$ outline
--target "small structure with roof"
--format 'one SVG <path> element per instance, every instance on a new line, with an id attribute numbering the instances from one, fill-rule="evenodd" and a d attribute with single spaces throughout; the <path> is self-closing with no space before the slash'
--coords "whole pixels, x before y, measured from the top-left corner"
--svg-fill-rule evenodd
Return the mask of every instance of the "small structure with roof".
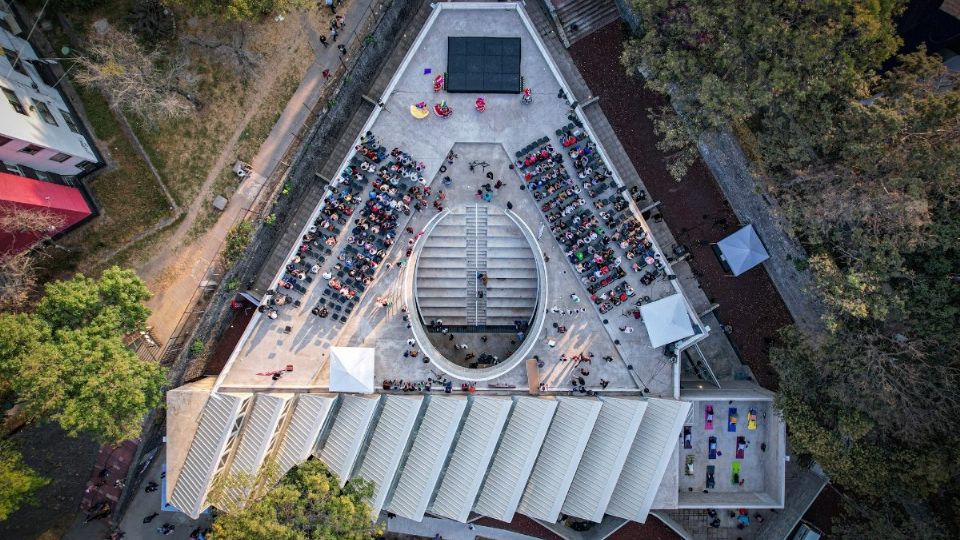
<path id="1" fill-rule="evenodd" d="M 658 300 L 641 306 L 640 311 L 650 339 L 651 346 L 658 347 L 672 343 L 695 334 L 682 294 L 674 294 Z"/>
<path id="2" fill-rule="evenodd" d="M 365 347 L 332 347 L 330 354 L 330 388 L 331 392 L 360 393 L 370 394 L 374 392 L 374 367 L 375 349 Z"/>
<path id="3" fill-rule="evenodd" d="M 733 234 L 723 239 L 713 247 L 725 270 L 731 272 L 734 276 L 738 276 L 768 259 L 769 255 L 767 251 L 752 225 L 748 224 Z"/>

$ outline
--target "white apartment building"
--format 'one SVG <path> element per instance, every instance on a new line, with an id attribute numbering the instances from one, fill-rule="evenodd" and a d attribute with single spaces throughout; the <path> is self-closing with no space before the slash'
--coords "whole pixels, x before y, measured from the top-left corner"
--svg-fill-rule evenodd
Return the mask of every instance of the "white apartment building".
<path id="1" fill-rule="evenodd" d="M 0 2 L 0 89 L 3 95 L 0 101 L 0 159 L 6 168 L 16 173 L 16 166 L 24 166 L 42 173 L 52 173 L 63 176 L 75 176 L 92 167 L 99 161 L 91 143 L 84 134 L 79 119 L 74 116 L 58 89 L 45 82 L 37 67 L 42 62 L 30 44 L 18 35 L 26 35 L 4 3 Z"/>

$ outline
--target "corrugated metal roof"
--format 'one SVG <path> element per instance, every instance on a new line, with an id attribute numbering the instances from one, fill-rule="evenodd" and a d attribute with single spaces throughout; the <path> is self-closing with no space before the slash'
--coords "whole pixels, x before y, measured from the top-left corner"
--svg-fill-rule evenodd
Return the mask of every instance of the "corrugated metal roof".
<path id="1" fill-rule="evenodd" d="M 606 509 L 606 513 L 618 517 L 641 522 L 645 521 L 667 466 L 679 440 L 679 434 L 690 406 L 690 402 L 660 399 L 650 399 L 617 484 Z"/>
<path id="2" fill-rule="evenodd" d="M 284 412 L 285 405 L 292 396 L 288 394 L 258 394 L 251 410 L 244 425 L 230 470 L 231 474 L 242 473 L 254 474 L 258 471 L 266 456 Z"/>
<path id="3" fill-rule="evenodd" d="M 508 398 L 484 397 L 473 397 L 467 415 L 430 509 L 430 513 L 466 523 L 478 493 L 510 412 L 513 401 Z"/>
<path id="4" fill-rule="evenodd" d="M 277 465 L 280 474 L 284 474 L 296 465 L 309 457 L 334 404 L 337 396 L 329 396 L 317 394 L 300 394 L 284 434 L 280 449 L 277 454 Z"/>
<path id="5" fill-rule="evenodd" d="M 474 508 L 477 513 L 507 522 L 511 521 L 519 503 L 525 486 L 551 422 L 550 421 L 557 407 L 557 401 L 553 400 L 524 397 L 518 397 L 483 485 Z"/>
<path id="6" fill-rule="evenodd" d="M 448 455 L 467 404 L 466 398 L 446 397 L 432 397 L 429 402 L 407 458 L 398 474 L 398 480 L 388 507 L 391 512 L 402 517 L 421 521 L 436 486 L 441 470 Z"/>
<path id="7" fill-rule="evenodd" d="M 597 522 L 602 521 L 603 515 L 639 427 L 647 404 L 639 399 L 602 399 L 603 404 L 596 422 L 562 506 L 562 513 L 568 515 Z"/>
<path id="8" fill-rule="evenodd" d="M 235 425 L 235 421 L 249 394 L 226 394 L 214 393 L 209 398 L 202 413 L 197 431 L 175 485 L 172 490 L 169 499 L 170 503 L 189 516 L 197 518 L 204 508 L 204 504 L 209 487 L 231 433 L 240 427 Z"/>
<path id="9" fill-rule="evenodd" d="M 413 397 L 390 395 L 383 397 L 383 405 L 362 461 L 354 477 L 361 477 L 374 483 L 374 492 L 368 502 L 375 517 L 379 513 L 391 489 L 401 460 L 406 450 L 408 441 L 419 416 L 423 397 L 419 396 Z"/>
<path id="10" fill-rule="evenodd" d="M 551 423 L 538 458 L 529 479 L 518 508 L 519 512 L 528 516 L 552 522 L 556 521 L 569 488 L 602 406 L 600 400 L 576 398 L 558 398 L 559 405 Z"/>
<path id="11" fill-rule="evenodd" d="M 319 457 L 340 480 L 342 486 L 349 478 L 366 437 L 367 431 L 375 413 L 380 397 L 365 397 L 350 395 L 341 397 L 341 404 L 337 412 L 336 418 L 321 452 L 316 452 Z"/>

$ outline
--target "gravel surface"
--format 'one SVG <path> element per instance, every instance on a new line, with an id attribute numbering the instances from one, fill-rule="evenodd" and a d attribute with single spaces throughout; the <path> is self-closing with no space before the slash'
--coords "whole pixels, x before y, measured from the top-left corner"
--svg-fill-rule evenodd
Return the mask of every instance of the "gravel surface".
<path id="1" fill-rule="evenodd" d="M 620 20 L 577 42 L 569 51 L 573 58 L 614 129 L 653 199 L 662 202 L 662 214 L 679 242 L 688 245 L 693 256 L 691 265 L 708 297 L 719 304 L 718 319 L 732 327 L 732 341 L 763 386 L 776 389 L 777 379 L 768 359 L 769 345 L 776 339 L 778 330 L 793 321 L 764 268 L 755 268 L 735 278 L 725 274 L 709 245 L 736 231 L 739 223 L 706 166 L 699 159 L 682 182 L 676 182 L 670 177 L 664 164 L 664 155 L 656 147 L 657 138 L 646 111 L 667 103 L 665 98 L 644 88 L 640 78 L 628 76 L 619 61 L 623 41 L 627 34 Z"/>

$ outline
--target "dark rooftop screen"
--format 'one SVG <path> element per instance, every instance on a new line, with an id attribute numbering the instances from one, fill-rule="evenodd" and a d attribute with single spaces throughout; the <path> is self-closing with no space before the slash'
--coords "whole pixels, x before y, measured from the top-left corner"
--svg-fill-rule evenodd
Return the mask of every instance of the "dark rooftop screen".
<path id="1" fill-rule="evenodd" d="M 446 90 L 453 93 L 521 93 L 520 60 L 520 38 L 458 37 L 448 37 L 448 61 L 446 81 Z"/>

